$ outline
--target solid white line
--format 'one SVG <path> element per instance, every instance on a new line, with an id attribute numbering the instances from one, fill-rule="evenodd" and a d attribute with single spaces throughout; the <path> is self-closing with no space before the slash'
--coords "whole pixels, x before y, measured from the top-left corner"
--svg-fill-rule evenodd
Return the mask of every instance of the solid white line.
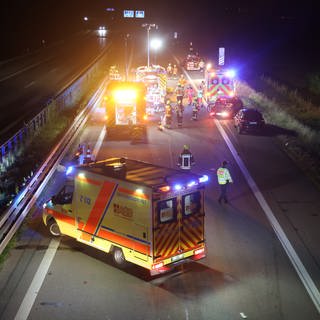
<path id="1" fill-rule="evenodd" d="M 60 239 L 52 239 L 41 262 L 28 290 L 26 293 L 24 298 L 15 317 L 15 320 L 26 320 L 30 313 L 32 307 L 36 299 L 44 280 L 50 266 L 60 243 Z"/>
<path id="2" fill-rule="evenodd" d="M 296 271 L 313 302 L 318 312 L 320 313 L 320 295 L 319 291 L 316 286 L 290 242 L 273 213 L 255 182 L 251 176 L 242 159 L 238 156 L 237 152 L 223 128 L 218 120 L 214 119 L 215 123 L 220 133 L 225 141 L 233 156 L 244 176 L 248 184 L 257 200 L 264 211 L 272 227 L 283 247 L 285 251 Z"/>
<path id="3" fill-rule="evenodd" d="M 24 87 L 26 89 L 31 86 L 36 82 L 34 81 L 32 81 Z"/>

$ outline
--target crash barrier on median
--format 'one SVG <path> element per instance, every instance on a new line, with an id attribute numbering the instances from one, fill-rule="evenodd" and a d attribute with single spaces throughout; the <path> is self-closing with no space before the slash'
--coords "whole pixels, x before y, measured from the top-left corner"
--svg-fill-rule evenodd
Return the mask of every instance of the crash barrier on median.
<path id="1" fill-rule="evenodd" d="M 41 129 L 48 124 L 53 117 L 54 114 L 58 114 L 67 109 L 72 107 L 81 100 L 91 87 L 95 80 L 95 76 L 104 69 L 106 56 L 105 57 L 105 50 L 90 66 L 81 72 L 81 74 L 74 78 L 51 99 L 49 99 L 40 112 L 31 119 L 25 122 L 23 127 L 19 130 L 9 139 L 0 146 L 0 207 L 5 204 L 18 192 L 19 188 L 16 182 L 15 173 L 19 157 L 27 147 L 30 142 L 35 138 Z M 26 175 L 30 177 L 30 173 Z M 28 177 L 23 178 L 28 180 Z"/>

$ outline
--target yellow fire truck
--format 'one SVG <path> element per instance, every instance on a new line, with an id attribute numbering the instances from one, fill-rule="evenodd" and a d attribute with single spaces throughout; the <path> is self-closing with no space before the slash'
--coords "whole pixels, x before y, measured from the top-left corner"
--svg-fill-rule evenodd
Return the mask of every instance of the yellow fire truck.
<path id="1" fill-rule="evenodd" d="M 164 110 L 166 91 L 167 93 L 167 77 L 165 68 L 158 65 L 153 65 L 148 68 L 147 66 L 141 66 L 137 68 L 136 73 L 136 80 L 145 84 L 147 92 L 146 94 L 147 112 L 149 114 L 153 114 L 159 111 Z"/>
<path id="2" fill-rule="evenodd" d="M 145 99 L 146 93 L 145 87 L 142 83 L 132 82 L 128 82 L 110 81 L 107 88 L 105 100 L 106 102 L 106 125 L 107 135 L 110 136 L 117 132 L 119 133 L 126 134 L 129 138 L 135 132 L 142 131 L 140 132 L 145 132 L 145 127 L 148 119 L 146 111 L 146 103 Z"/>
<path id="3" fill-rule="evenodd" d="M 204 185 L 209 177 L 184 172 L 131 159 L 117 158 L 112 158 L 75 167 L 71 173 L 70 169 L 65 184 L 59 193 L 44 204 L 43 215 L 43 221 L 53 236 L 58 236 L 63 234 L 74 238 L 81 242 L 113 255 L 114 262 L 121 267 L 129 262 L 150 270 L 152 276 L 169 270 L 179 264 L 204 258 L 206 253 L 204 234 Z"/>

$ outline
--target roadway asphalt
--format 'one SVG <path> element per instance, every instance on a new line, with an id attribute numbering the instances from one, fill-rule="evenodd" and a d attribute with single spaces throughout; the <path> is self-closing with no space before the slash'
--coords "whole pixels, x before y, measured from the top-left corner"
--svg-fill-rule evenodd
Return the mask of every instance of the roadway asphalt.
<path id="1" fill-rule="evenodd" d="M 205 234 L 208 253 L 204 260 L 186 265 L 160 277 L 151 278 L 145 270 L 134 266 L 121 270 L 114 266 L 109 255 L 65 237 L 60 238 L 58 248 L 32 305 L 28 319 L 227 319 L 320 319 L 320 316 L 276 234 L 272 225 L 256 196 L 261 193 L 316 286 L 320 289 L 319 272 L 319 236 L 317 232 L 319 224 L 319 193 L 279 147 L 275 135 L 269 132 L 264 135 L 238 135 L 232 125 L 232 120 L 213 121 L 205 110 L 201 111 L 197 122 L 191 120 L 191 110 L 187 106 L 184 117 L 183 128 L 178 129 L 175 122 L 172 130 L 158 131 L 154 123 L 148 127 L 147 143 L 133 144 L 129 141 L 112 141 L 105 138 L 97 155 L 97 160 L 118 156 L 125 156 L 175 168 L 177 158 L 184 144 L 188 143 L 196 159 L 195 172 L 208 174 L 210 179 L 206 189 L 205 210 Z M 57 175 L 39 200 L 39 204 L 31 213 L 22 233 L 22 237 L 1 270 L 0 276 L 1 300 L 0 319 L 14 319 L 50 241 L 50 237 L 41 222 L 41 203 L 58 189 L 62 177 Z M 219 192 L 215 172 L 223 159 L 228 159 L 234 183 L 230 189 L 230 205 L 220 205 L 217 201 Z M 79 141 L 95 145 L 103 127 L 103 108 L 98 109 L 90 120 Z M 253 193 L 247 181 L 248 176 L 240 170 L 239 161 L 243 162 L 256 185 Z M 229 145 L 223 137 L 223 131 L 228 136 Z M 230 150 L 231 143 L 235 150 L 233 155 Z M 199 77 L 193 73 L 192 78 Z"/>

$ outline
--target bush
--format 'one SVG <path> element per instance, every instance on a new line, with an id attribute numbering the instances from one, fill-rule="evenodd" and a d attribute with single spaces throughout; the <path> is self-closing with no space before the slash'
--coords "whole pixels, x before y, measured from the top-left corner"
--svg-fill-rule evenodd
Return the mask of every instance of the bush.
<path id="1" fill-rule="evenodd" d="M 320 95 L 320 74 L 318 73 L 314 74 L 309 75 L 308 80 L 308 88 L 310 91 L 311 92 L 317 95 Z"/>

